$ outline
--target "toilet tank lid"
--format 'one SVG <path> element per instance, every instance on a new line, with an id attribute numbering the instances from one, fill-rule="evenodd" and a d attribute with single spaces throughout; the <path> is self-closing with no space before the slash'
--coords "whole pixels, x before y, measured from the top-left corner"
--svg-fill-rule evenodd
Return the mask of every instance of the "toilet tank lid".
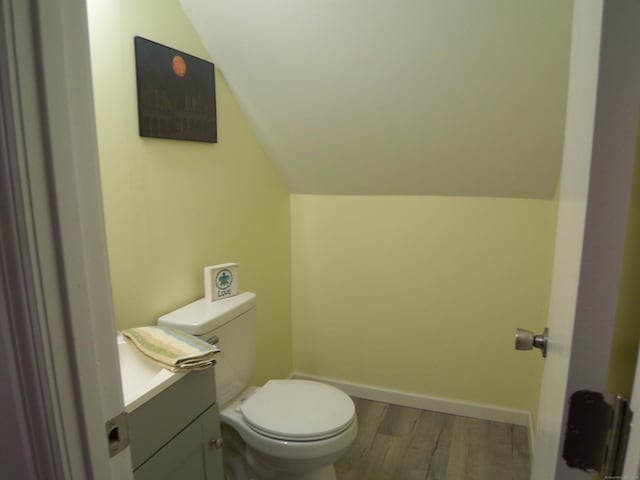
<path id="1" fill-rule="evenodd" d="M 231 320 L 255 307 L 256 303 L 256 294 L 249 292 L 244 292 L 235 296 L 211 302 L 202 298 L 158 318 L 158 325 L 176 328 L 186 332 L 192 335 L 204 335 L 218 328 Z"/>

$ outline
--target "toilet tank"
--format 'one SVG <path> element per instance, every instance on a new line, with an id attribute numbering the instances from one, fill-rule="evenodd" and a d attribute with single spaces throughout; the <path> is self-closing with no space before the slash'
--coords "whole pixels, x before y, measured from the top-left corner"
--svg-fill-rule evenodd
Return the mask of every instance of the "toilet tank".
<path id="1" fill-rule="evenodd" d="M 158 325 L 176 328 L 215 344 L 222 350 L 216 357 L 215 373 L 217 397 L 219 403 L 222 407 L 237 396 L 249 385 L 254 372 L 255 362 L 256 327 L 256 294 L 245 292 L 238 295 L 213 302 L 201 299 L 160 317 L 158 321 Z"/>

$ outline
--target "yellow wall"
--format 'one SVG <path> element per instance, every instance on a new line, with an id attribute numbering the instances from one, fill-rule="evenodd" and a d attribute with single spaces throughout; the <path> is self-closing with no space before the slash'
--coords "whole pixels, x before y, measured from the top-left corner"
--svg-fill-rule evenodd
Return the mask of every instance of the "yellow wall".
<path id="1" fill-rule="evenodd" d="M 176 0 L 93 0 L 89 2 L 91 41 L 99 147 L 117 328 L 154 324 L 157 316 L 202 296 L 202 266 L 236 260 L 240 266 L 241 289 L 255 291 L 259 297 L 257 382 L 287 375 L 291 370 L 419 393 L 536 411 L 542 360 L 538 353 L 515 353 L 512 339 L 517 326 L 541 332 L 546 320 L 556 209 L 554 201 L 447 197 L 289 196 L 221 76 L 216 71 L 219 143 L 215 145 L 138 137 L 133 42 L 136 34 L 204 58 L 210 58 Z"/>
<path id="2" fill-rule="evenodd" d="M 616 315 L 616 321 L 609 370 L 607 392 L 621 394 L 630 399 L 632 389 L 640 336 L 640 132 L 639 130 L 634 172 L 629 210 L 619 297 Z"/>
<path id="3" fill-rule="evenodd" d="M 117 328 L 154 324 L 158 316 L 203 296 L 203 266 L 235 260 L 239 265 L 240 289 L 256 292 L 259 298 L 256 383 L 270 376 L 283 376 L 291 371 L 290 260 L 289 195 L 241 112 L 222 76 L 216 71 L 218 134 L 217 145 L 138 137 L 133 37 L 138 35 L 206 59 L 211 59 L 176 0 L 90 0 L 88 4 L 96 113 L 107 232 Z"/>
<path id="4" fill-rule="evenodd" d="M 440 197 L 346 196 L 293 195 L 291 212 L 294 369 L 304 373 L 435 396 L 486 403 L 536 412 L 543 359 L 538 352 L 515 352 L 513 342 L 517 326 L 541 332 L 546 324 L 553 253 L 557 203 L 553 201 L 483 198 Z"/>

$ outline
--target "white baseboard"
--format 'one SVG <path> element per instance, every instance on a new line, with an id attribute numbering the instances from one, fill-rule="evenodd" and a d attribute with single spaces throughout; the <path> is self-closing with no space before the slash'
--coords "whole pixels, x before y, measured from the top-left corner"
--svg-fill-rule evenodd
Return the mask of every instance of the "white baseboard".
<path id="1" fill-rule="evenodd" d="M 532 441 L 531 415 L 528 411 L 513 409 L 495 405 L 478 403 L 425 395 L 344 381 L 318 376 L 305 374 L 300 372 L 293 372 L 289 377 L 300 379 L 314 380 L 332 385 L 340 389 L 349 395 L 360 398 L 444 413 L 524 426 L 529 429 L 530 440 Z"/>

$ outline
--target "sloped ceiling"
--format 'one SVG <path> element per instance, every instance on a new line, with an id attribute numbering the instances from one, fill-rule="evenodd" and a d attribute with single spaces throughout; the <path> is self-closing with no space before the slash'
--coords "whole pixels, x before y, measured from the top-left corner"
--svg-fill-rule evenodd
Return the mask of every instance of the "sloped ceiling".
<path id="1" fill-rule="evenodd" d="M 570 39 L 571 1 L 559 0 L 182 0 L 182 4 L 214 61 L 235 94 L 292 193 L 442 195 L 553 198 L 561 162 Z"/>

